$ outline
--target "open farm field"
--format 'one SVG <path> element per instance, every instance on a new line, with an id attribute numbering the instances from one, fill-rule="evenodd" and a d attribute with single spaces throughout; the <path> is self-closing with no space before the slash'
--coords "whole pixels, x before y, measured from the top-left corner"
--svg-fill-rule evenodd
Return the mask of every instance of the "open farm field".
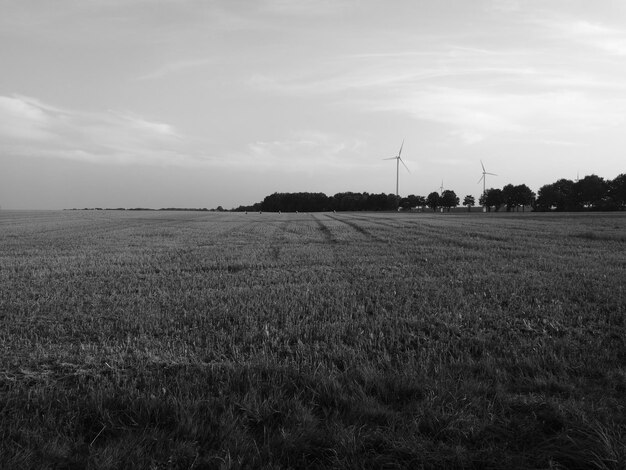
<path id="1" fill-rule="evenodd" d="M 305 468 L 626 469 L 626 213 L 570 214 L 236 213 L 107 211 L 1 212 L 0 217 L 0 468 L 186 468 Z"/>

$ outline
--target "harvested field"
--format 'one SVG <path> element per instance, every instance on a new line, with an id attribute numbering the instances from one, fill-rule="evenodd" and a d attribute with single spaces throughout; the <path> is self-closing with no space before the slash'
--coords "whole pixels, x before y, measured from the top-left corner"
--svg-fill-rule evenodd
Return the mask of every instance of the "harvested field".
<path id="1" fill-rule="evenodd" d="M 0 462 L 2 468 L 527 468 L 626 469 L 626 213 L 587 214 L 242 213 L 98 211 L 1 212 L 0 217 Z"/>

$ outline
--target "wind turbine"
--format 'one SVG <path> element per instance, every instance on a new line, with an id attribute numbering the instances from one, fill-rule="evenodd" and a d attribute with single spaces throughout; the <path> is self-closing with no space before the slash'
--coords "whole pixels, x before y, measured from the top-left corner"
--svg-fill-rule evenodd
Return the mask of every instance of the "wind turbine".
<path id="1" fill-rule="evenodd" d="M 442 178 L 440 189 L 440 195 L 444 194 L 443 193 L 444 187 L 443 183 L 443 179 Z"/>
<path id="2" fill-rule="evenodd" d="M 487 193 L 486 192 L 486 175 L 498 176 L 495 174 L 487 172 L 481 159 L 482 172 L 482 175 L 478 182 L 479 183 L 480 183 L 482 179 L 483 183 L 483 194 Z"/>
<path id="3" fill-rule="evenodd" d="M 402 163 L 408 172 L 410 173 L 410 171 L 404 162 L 401 158 L 401 154 L 404 142 L 404 138 L 397 156 L 383 159 L 386 160 L 396 160 L 397 166 L 396 188 L 396 196 L 400 195 L 399 194 L 399 165 L 401 161 Z"/>

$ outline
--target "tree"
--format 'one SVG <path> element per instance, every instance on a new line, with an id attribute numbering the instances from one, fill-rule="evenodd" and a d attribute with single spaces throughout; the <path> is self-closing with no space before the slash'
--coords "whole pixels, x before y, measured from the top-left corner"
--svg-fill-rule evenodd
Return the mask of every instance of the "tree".
<path id="1" fill-rule="evenodd" d="M 474 196 L 470 195 L 466 195 L 463 201 L 463 205 L 468 207 L 468 212 L 472 211 L 471 210 L 471 206 L 472 208 L 475 204 L 475 200 Z"/>
<path id="2" fill-rule="evenodd" d="M 479 198 L 479 205 L 482 206 L 488 210 L 489 210 L 486 203 L 487 201 L 487 191 L 483 192 Z"/>
<path id="3" fill-rule="evenodd" d="M 522 206 L 523 212 L 525 212 L 525 207 L 532 205 L 534 201 L 536 196 L 534 192 L 530 188 L 524 184 L 520 184 L 522 185 L 515 186 L 515 196 L 517 204 Z"/>
<path id="4" fill-rule="evenodd" d="M 454 191 L 450 190 L 444 190 L 440 198 L 440 205 L 448 210 L 449 213 L 451 207 L 457 207 L 459 203 L 459 199 L 456 195 Z"/>
<path id="5" fill-rule="evenodd" d="M 289 211 L 293 212 L 298 211 L 313 212 L 327 210 L 330 208 L 330 202 L 328 197 L 322 193 L 315 193 L 301 192 L 299 193 L 275 193 L 265 197 L 261 205 L 261 210 L 269 212 L 285 211 Z"/>
<path id="6" fill-rule="evenodd" d="M 434 211 L 438 210 L 437 209 L 440 205 L 440 197 L 438 193 L 436 192 L 432 192 L 427 196 L 426 201 L 426 205 Z"/>
<path id="7" fill-rule="evenodd" d="M 525 211 L 525 206 L 531 204 L 535 197 L 535 194 L 524 184 L 515 186 L 511 184 L 508 184 L 502 188 L 503 202 L 506 206 L 508 212 L 513 209 L 517 209 L 521 206 Z"/>
<path id="8" fill-rule="evenodd" d="M 608 183 L 609 188 L 608 193 L 609 197 L 611 200 L 614 208 L 618 209 L 622 209 L 626 208 L 626 174 L 620 174 L 614 179 Z"/>
<path id="9" fill-rule="evenodd" d="M 401 202 L 401 206 L 405 209 L 411 209 L 419 207 L 422 207 L 426 205 L 425 199 L 423 196 L 409 195 L 408 197 L 402 198 Z"/>
<path id="10" fill-rule="evenodd" d="M 485 206 L 489 212 L 493 206 L 497 212 L 504 203 L 504 199 L 502 190 L 498 189 L 490 188 L 481 196 L 479 201 L 481 205 Z"/>
<path id="11" fill-rule="evenodd" d="M 589 175 L 573 184 L 572 193 L 574 196 L 576 205 L 585 208 L 592 208 L 601 206 L 608 195 L 609 186 L 604 179 L 596 175 Z"/>
<path id="12" fill-rule="evenodd" d="M 426 207 L 426 198 L 423 196 L 416 196 L 415 204 L 414 208 L 415 207 L 423 208 Z"/>
<path id="13" fill-rule="evenodd" d="M 502 189 L 502 195 L 503 203 L 505 204 L 507 212 L 517 206 L 515 195 L 515 187 L 511 184 L 506 184 Z"/>
<path id="14" fill-rule="evenodd" d="M 554 207 L 557 211 L 572 210 L 578 208 L 575 199 L 573 198 L 574 182 L 567 179 L 560 179 L 554 183 L 542 186 L 539 190 L 536 202 L 537 210 L 550 210 Z"/>
<path id="15" fill-rule="evenodd" d="M 379 194 L 370 194 L 367 200 L 367 206 L 368 210 L 396 210 L 399 206 L 400 198 L 394 194 L 386 194 L 383 193 Z"/>
<path id="16" fill-rule="evenodd" d="M 366 210 L 367 208 L 368 193 L 361 193 L 346 192 L 335 194 L 332 198 L 332 210 L 349 211 L 355 211 Z"/>

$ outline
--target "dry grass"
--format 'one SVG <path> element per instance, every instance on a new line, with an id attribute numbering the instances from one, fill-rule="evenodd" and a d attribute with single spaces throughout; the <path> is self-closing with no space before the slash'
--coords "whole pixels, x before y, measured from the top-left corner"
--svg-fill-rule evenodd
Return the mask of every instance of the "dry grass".
<path id="1" fill-rule="evenodd" d="M 0 468 L 571 468 L 620 469 L 626 467 L 626 295 L 626 215 L 618 213 L 573 215 L 531 214 L 265 214 L 162 212 L 0 212 Z"/>

